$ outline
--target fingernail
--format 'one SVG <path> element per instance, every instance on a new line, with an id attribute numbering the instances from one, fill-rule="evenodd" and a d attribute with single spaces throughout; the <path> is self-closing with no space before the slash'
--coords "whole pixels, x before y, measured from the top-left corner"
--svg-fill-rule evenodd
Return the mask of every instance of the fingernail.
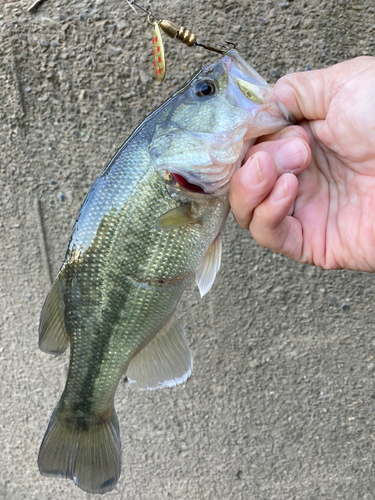
<path id="1" fill-rule="evenodd" d="M 253 186 L 257 185 L 263 181 L 263 178 L 258 160 L 257 154 L 252 155 L 244 166 L 244 176 L 246 184 Z"/>
<path id="2" fill-rule="evenodd" d="M 307 149 L 301 141 L 297 139 L 293 139 L 285 142 L 279 148 L 276 153 L 275 158 L 276 164 L 284 170 L 290 172 L 301 168 L 305 165 L 308 155 Z"/>
<path id="3" fill-rule="evenodd" d="M 287 197 L 289 193 L 288 184 L 283 175 L 279 180 L 277 184 L 271 193 L 271 197 L 272 201 L 277 202 L 278 202 Z"/>

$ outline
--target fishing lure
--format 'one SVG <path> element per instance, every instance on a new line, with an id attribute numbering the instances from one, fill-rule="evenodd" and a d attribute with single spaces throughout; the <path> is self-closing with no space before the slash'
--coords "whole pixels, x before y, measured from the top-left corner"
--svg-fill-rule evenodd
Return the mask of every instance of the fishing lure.
<path id="1" fill-rule="evenodd" d="M 154 14 L 135 3 L 134 0 L 127 0 L 128 5 L 136 12 L 135 6 L 148 15 L 148 23 L 153 27 L 152 36 L 153 69 L 155 74 L 156 79 L 160 82 L 164 81 L 166 70 L 166 63 L 163 43 L 160 29 L 171 38 L 179 40 L 185 45 L 189 47 L 198 46 L 210 51 L 224 55 L 228 51 L 228 46 L 224 46 L 220 48 L 200 43 L 197 40 L 197 36 L 185 27 L 181 26 L 180 27 L 174 22 L 166 20 L 158 20 Z M 231 42 L 225 42 L 233 48 L 235 48 L 235 44 Z"/>

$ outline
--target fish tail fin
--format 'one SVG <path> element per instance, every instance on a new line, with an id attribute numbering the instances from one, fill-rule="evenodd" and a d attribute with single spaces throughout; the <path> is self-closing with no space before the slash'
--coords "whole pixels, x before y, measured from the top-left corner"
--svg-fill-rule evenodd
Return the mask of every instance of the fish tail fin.
<path id="1" fill-rule="evenodd" d="M 106 419 L 97 419 L 94 423 L 89 420 L 66 418 L 57 406 L 52 416 L 40 448 L 38 459 L 39 470 L 42 475 L 68 478 L 73 479 L 74 483 L 83 490 L 92 493 L 104 493 L 113 489 L 116 485 L 121 472 L 121 445 L 117 415 L 114 409 L 110 417 Z"/>

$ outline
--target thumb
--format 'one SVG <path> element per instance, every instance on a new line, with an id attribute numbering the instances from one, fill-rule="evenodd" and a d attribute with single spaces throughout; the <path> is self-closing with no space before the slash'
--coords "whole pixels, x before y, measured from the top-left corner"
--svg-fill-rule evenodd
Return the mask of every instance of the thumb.
<path id="1" fill-rule="evenodd" d="M 304 119 L 311 120 L 323 120 L 326 118 L 333 93 L 334 84 L 340 70 L 341 63 L 329 68 L 289 74 L 281 78 L 274 86 L 274 91 L 277 96 L 286 107 L 296 118 L 298 122 Z"/>

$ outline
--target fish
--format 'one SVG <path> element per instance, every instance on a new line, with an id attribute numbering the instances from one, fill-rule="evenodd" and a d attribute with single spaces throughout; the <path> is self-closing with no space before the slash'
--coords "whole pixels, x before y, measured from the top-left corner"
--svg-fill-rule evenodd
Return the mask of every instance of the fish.
<path id="1" fill-rule="evenodd" d="M 293 117 L 273 93 L 273 88 L 232 48 L 218 61 L 202 69 L 141 123 L 118 151 L 90 189 L 76 220 L 66 255 L 42 309 L 39 328 L 39 346 L 42 351 L 56 355 L 62 354 L 70 346 L 69 368 L 65 388 L 51 418 L 39 451 L 38 464 L 41 475 L 72 479 L 79 488 L 90 493 L 104 493 L 114 489 L 120 476 L 122 451 L 118 420 L 114 406 L 114 396 L 120 380 L 126 375 L 131 387 L 152 390 L 175 386 L 186 381 L 191 374 L 193 362 L 182 325 L 175 311 L 184 289 L 195 279 L 202 297 L 210 290 L 220 266 L 222 250 L 221 233 L 230 209 L 228 192 L 231 178 L 240 166 L 246 152 L 259 136 L 277 131 L 293 122 Z"/>

